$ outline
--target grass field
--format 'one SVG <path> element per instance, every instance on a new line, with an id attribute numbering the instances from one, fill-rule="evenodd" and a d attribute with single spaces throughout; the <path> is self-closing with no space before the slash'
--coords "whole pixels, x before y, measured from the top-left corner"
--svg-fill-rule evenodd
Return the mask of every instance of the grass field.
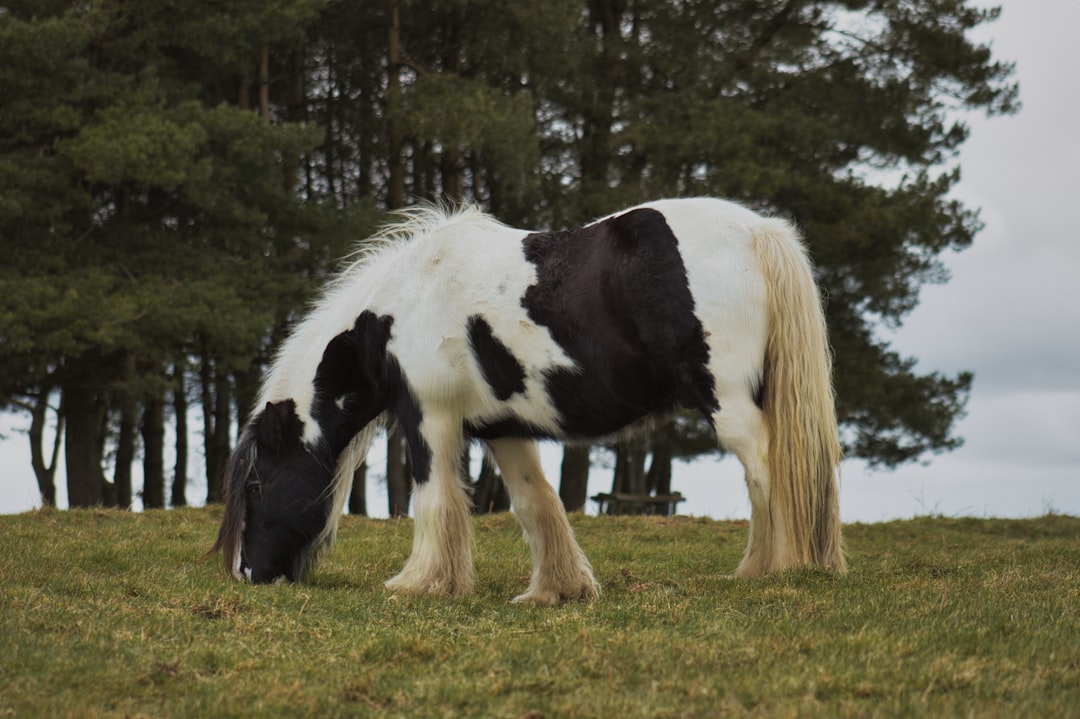
<path id="1" fill-rule="evenodd" d="M 135 514 L 112 511 L 48 511 L 0 518 L 0 716 L 509 717 L 795 717 L 891 716 L 1080 717 L 1080 519 L 1053 515 L 1031 520 L 927 519 L 846 527 L 851 570 L 844 578 L 803 570 L 760 581 L 729 580 L 745 542 L 744 524 L 697 519 L 574 517 L 575 529 L 604 587 L 600 601 L 551 609 L 512 605 L 508 600 L 527 585 L 528 555 L 511 515 L 476 520 L 477 593 L 463 599 L 445 600 L 389 595 L 380 584 L 400 568 L 410 545 L 410 521 L 344 518 L 338 546 L 307 585 L 250 587 L 225 580 L 218 561 L 198 560 L 215 535 L 219 509 L 209 508 Z"/>

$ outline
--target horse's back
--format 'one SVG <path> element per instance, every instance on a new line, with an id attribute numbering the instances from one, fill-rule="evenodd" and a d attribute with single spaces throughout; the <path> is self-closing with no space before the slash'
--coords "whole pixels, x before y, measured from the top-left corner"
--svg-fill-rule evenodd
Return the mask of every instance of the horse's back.
<path id="1" fill-rule="evenodd" d="M 523 259 L 522 240 L 529 232 L 508 227 L 478 212 L 459 221 L 452 220 L 403 245 L 383 268 L 380 285 L 370 303 L 378 313 L 394 317 L 393 334 L 388 348 L 401 365 L 413 390 L 429 404 L 470 417 L 498 412 L 507 401 L 520 405 L 523 395 L 537 396 L 542 378 L 531 366 L 570 363 L 546 330 L 531 321 L 521 301 L 535 279 L 535 268 Z M 486 338 L 485 347 L 504 350 L 498 359 L 505 364 L 508 357 L 519 364 L 523 376 L 510 384 L 515 390 L 519 380 L 524 390 L 509 396 L 485 378 L 477 339 Z M 552 426 L 552 412 L 542 412 L 532 420 Z"/>
<path id="2" fill-rule="evenodd" d="M 646 415 L 683 405 L 709 412 L 716 400 L 710 374 L 722 385 L 752 387 L 761 377 L 766 331 L 766 290 L 753 248 L 755 229 L 770 221 L 737 204 L 708 198 L 651 202 L 569 232 L 531 232 L 509 228 L 479 213 L 451 220 L 404 244 L 382 266 L 370 308 L 395 320 L 388 349 L 399 360 L 413 390 L 431 406 L 440 405 L 478 426 L 511 418 L 517 428 L 537 435 L 581 437 L 607 434 Z"/>
<path id="3" fill-rule="evenodd" d="M 704 322 L 730 333 L 739 333 L 746 323 L 759 321 L 765 317 L 766 302 L 764 277 L 754 247 L 755 235 L 777 221 L 760 215 L 739 204 L 714 198 L 688 198 L 656 201 L 642 206 L 661 212 L 677 240 L 697 313 Z"/>
<path id="4" fill-rule="evenodd" d="M 710 355 L 709 368 L 721 393 L 727 388 L 749 387 L 751 392 L 760 381 L 768 327 L 766 282 L 754 247 L 755 237 L 768 228 L 775 228 L 781 221 L 765 217 L 739 204 L 714 198 L 688 198 L 656 201 L 645 205 L 662 213 L 676 238 L 687 270 L 687 279 L 697 314 L 707 332 Z"/>

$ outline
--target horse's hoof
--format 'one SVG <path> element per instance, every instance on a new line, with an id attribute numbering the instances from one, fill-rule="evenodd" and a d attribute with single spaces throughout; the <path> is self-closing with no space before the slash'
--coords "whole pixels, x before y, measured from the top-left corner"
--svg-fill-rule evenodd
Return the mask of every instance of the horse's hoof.
<path id="1" fill-rule="evenodd" d="M 384 585 L 387 590 L 397 593 L 416 595 L 428 595 L 438 597 L 453 597 L 465 595 L 472 591 L 472 582 L 456 582 L 451 579 L 442 577 L 419 579 L 403 577 L 399 575 L 387 581 Z"/>
<path id="2" fill-rule="evenodd" d="M 581 601 L 586 602 L 598 599 L 600 592 L 598 584 L 591 578 L 578 586 L 564 589 L 550 589 L 532 588 L 528 591 L 514 598 L 511 602 L 521 604 L 532 604 L 542 606 L 555 606 L 565 602 L 574 601 Z"/>

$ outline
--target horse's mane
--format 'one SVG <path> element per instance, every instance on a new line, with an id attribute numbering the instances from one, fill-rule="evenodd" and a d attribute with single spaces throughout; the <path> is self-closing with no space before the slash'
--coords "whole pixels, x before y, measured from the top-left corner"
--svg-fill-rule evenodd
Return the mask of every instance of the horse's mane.
<path id="1" fill-rule="evenodd" d="M 388 261 L 415 240 L 445 227 L 464 222 L 492 224 L 498 222 L 474 205 L 454 205 L 447 203 L 426 203 L 391 212 L 394 219 L 368 238 L 359 241 L 351 253 L 346 256 L 339 269 L 332 274 L 301 317 L 292 327 L 287 338 L 278 348 L 265 377 L 255 409 L 268 402 L 296 396 L 291 380 L 299 376 L 309 382 L 308 369 L 313 373 L 317 362 L 298 375 L 298 369 L 315 349 L 320 353 L 330 337 L 320 336 L 326 327 L 339 322 L 327 316 L 347 306 L 357 311 L 364 306 L 365 296 L 386 280 L 381 276 L 383 261 Z"/>
<path id="2" fill-rule="evenodd" d="M 244 526 L 245 508 L 244 486 L 250 476 L 255 463 L 256 451 L 254 432 L 244 428 L 240 433 L 237 444 L 228 461 L 222 480 L 222 487 L 224 506 L 222 521 L 216 541 L 203 558 L 220 551 L 223 553 L 226 572 L 237 579 L 241 578 L 237 564 Z"/>
<path id="3" fill-rule="evenodd" d="M 478 205 L 441 201 L 424 203 L 391 211 L 392 220 L 384 225 L 372 235 L 358 242 L 350 253 L 344 258 L 342 267 L 325 287 L 324 296 L 331 294 L 343 284 L 351 282 L 357 273 L 374 264 L 380 259 L 416 238 L 429 234 L 443 227 L 465 221 L 480 221 L 499 224 L 497 220 L 483 211 Z"/>
<path id="4" fill-rule="evenodd" d="M 266 402 L 298 397 L 292 383 L 296 377 L 310 384 L 310 375 L 304 362 L 313 349 L 321 355 L 325 340 L 319 337 L 327 325 L 325 313 L 334 311 L 341 306 L 341 296 L 354 295 L 349 304 L 356 304 L 356 293 L 378 285 L 378 277 L 365 278 L 367 272 L 379 274 L 382 259 L 388 260 L 414 240 L 446 227 L 463 223 L 497 224 L 496 220 L 473 205 L 444 203 L 422 204 L 392 212 L 392 219 L 373 235 L 359 242 L 326 284 L 321 292 L 281 345 L 264 379 L 258 400 L 252 410 L 255 414 Z M 243 530 L 245 485 L 256 461 L 256 448 L 253 432 L 243 430 L 224 477 L 225 511 L 218 538 L 210 552 L 223 551 L 227 570 L 235 576 Z M 327 525 L 312 544 L 308 562 L 315 563 L 320 551 L 333 543 L 338 519 L 347 498 L 353 472 L 362 461 L 377 429 L 385 423 L 385 418 L 380 418 L 361 431 L 340 459 L 327 492 L 330 508 Z"/>

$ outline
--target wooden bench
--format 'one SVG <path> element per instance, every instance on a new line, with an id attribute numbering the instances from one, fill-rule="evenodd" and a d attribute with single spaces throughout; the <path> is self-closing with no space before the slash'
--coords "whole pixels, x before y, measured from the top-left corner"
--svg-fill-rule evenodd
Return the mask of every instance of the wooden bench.
<path id="1" fill-rule="evenodd" d="M 620 515 L 653 515 L 670 516 L 677 513 L 677 505 L 685 500 L 682 494 L 677 492 L 672 494 L 658 495 L 651 495 L 616 493 L 603 493 L 592 496 L 592 500 L 597 503 L 599 514 Z"/>

